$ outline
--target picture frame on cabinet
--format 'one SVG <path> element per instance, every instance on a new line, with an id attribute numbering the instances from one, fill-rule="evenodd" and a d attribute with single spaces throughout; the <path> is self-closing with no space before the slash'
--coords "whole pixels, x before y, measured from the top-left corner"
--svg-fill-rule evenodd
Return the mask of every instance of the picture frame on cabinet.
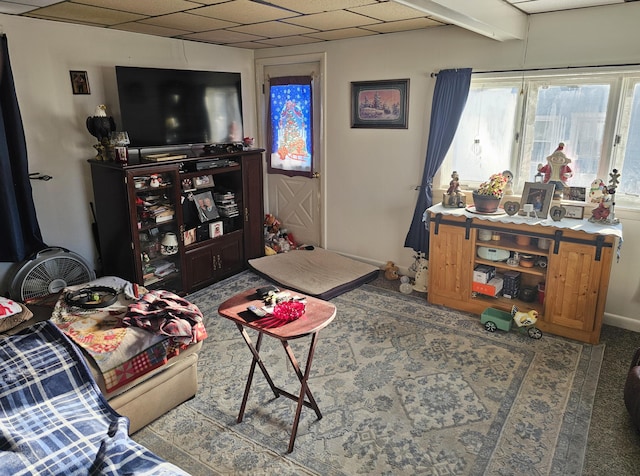
<path id="1" fill-rule="evenodd" d="M 223 222 L 221 221 L 217 221 L 215 222 L 211 222 L 209 225 L 209 237 L 211 238 L 215 238 L 223 235 Z"/>
<path id="2" fill-rule="evenodd" d="M 213 176 L 211 175 L 202 175 L 204 176 L 199 176 L 194 178 L 194 184 L 195 188 L 203 188 L 214 187 L 214 183 Z"/>
<path id="3" fill-rule="evenodd" d="M 192 228 L 183 232 L 183 237 L 184 245 L 187 246 L 196 242 L 196 228 Z"/>
<path id="4" fill-rule="evenodd" d="M 220 216 L 215 204 L 213 198 L 211 191 L 207 191 L 199 194 L 194 194 L 194 202 L 196 209 L 197 207 L 198 216 L 201 222 L 206 222 L 218 218 Z"/>
<path id="5" fill-rule="evenodd" d="M 580 219 L 584 219 L 584 206 L 579 205 L 575 205 L 563 204 L 562 206 L 566 211 L 565 218 Z"/>
<path id="6" fill-rule="evenodd" d="M 582 202 L 586 202 L 586 187 L 565 187 L 566 192 L 564 196 L 565 200 Z"/>
<path id="7" fill-rule="evenodd" d="M 549 183 L 525 182 L 524 188 L 521 199 L 519 215 L 525 216 L 524 205 L 527 204 L 532 204 L 537 217 L 543 219 L 547 218 L 555 187 L 555 184 Z"/>

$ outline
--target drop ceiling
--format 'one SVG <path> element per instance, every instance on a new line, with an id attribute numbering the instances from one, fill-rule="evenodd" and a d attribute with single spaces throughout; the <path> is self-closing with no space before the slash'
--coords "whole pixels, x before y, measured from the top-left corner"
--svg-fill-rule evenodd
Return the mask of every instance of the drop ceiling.
<path id="1" fill-rule="evenodd" d="M 422 29 L 452 24 L 501 41 L 525 37 L 526 15 L 623 3 L 630 0 L 66 0 L 15 0 L 0 2 L 0 13 L 134 32 L 151 35 L 252 49 L 288 46 Z"/>

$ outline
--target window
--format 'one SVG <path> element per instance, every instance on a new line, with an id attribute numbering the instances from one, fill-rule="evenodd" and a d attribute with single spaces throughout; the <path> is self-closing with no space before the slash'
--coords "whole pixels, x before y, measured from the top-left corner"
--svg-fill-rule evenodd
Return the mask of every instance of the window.
<path id="1" fill-rule="evenodd" d="M 608 183 L 612 169 L 616 168 L 622 173 L 615 200 L 618 206 L 640 206 L 640 73 L 591 73 L 502 78 L 473 77 L 467 103 L 454 139 L 436 182 L 446 189 L 452 170 L 458 170 L 462 186 L 472 190 L 494 173 L 510 169 L 514 174 L 514 191 L 521 194 L 524 182 L 535 182 L 539 167 L 561 142 L 565 144 L 564 152 L 572 161 L 570 165 L 573 175 L 569 180 L 569 185 L 588 188 L 597 177 Z"/>

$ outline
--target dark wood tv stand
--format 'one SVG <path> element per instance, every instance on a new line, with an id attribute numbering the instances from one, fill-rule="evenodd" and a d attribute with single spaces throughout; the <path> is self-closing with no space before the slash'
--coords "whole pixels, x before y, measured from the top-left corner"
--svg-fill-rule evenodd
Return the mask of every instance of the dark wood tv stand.
<path id="1" fill-rule="evenodd" d="M 95 202 L 99 248 L 103 275 L 114 275 L 145 286 L 149 289 L 165 289 L 181 294 L 186 294 L 237 273 L 246 267 L 247 260 L 262 256 L 264 252 L 263 219 L 263 149 L 240 150 L 215 154 L 204 154 L 204 148 L 189 148 L 187 153 L 174 149 L 168 152 L 173 156 L 185 154 L 186 158 L 153 161 L 145 159 L 146 155 L 132 151 L 127 164 L 90 159 L 90 163 Z M 239 211 L 237 215 L 198 220 L 196 204 L 190 197 L 209 193 L 214 197 L 223 192 L 232 197 L 230 209 Z M 222 236 L 209 235 L 209 225 L 217 222 L 222 224 Z M 212 161 L 225 164 L 198 169 Z M 178 245 L 173 247 L 169 245 L 174 234 Z M 206 180 L 195 180 L 199 177 L 210 177 Z"/>

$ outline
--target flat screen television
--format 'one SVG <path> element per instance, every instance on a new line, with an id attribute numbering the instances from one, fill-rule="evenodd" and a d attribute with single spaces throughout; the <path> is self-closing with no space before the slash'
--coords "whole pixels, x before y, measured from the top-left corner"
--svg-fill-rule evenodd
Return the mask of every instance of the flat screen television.
<path id="1" fill-rule="evenodd" d="M 184 145 L 229 143 L 242 141 L 243 135 L 241 81 L 241 73 L 115 66 L 122 124 L 117 129 L 128 132 L 131 147 L 154 147 Z"/>

